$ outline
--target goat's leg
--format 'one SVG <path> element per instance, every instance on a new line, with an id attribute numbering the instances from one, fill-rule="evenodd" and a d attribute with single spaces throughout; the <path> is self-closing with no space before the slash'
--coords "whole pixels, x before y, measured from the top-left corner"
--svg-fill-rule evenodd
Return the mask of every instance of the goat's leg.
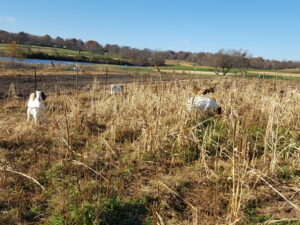
<path id="1" fill-rule="evenodd" d="M 27 112 L 27 122 L 29 122 L 30 118 L 30 109 L 28 107 Z"/>
<path id="2" fill-rule="evenodd" d="M 41 112 L 40 115 L 41 120 L 41 124 L 44 125 L 45 123 L 44 112 Z"/>
<path id="3" fill-rule="evenodd" d="M 36 109 L 33 113 L 33 119 L 34 117 L 35 126 L 37 123 L 37 115 L 38 117 Z"/>

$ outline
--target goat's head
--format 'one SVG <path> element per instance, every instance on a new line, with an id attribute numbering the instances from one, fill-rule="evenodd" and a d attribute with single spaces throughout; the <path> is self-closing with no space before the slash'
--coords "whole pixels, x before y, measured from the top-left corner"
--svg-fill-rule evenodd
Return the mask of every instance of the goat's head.
<path id="1" fill-rule="evenodd" d="M 37 97 L 39 101 L 45 100 L 46 98 L 46 96 L 43 91 L 36 91 L 36 99 Z"/>
<path id="2" fill-rule="evenodd" d="M 45 100 L 47 96 L 46 96 L 44 92 L 42 90 L 41 94 L 42 100 Z"/>
<path id="3" fill-rule="evenodd" d="M 216 110 L 216 112 L 218 115 L 222 114 L 222 108 L 219 106 Z"/>
<path id="4" fill-rule="evenodd" d="M 205 95 L 209 93 L 214 93 L 215 91 L 215 87 L 211 87 L 207 89 L 206 89 L 201 93 L 204 95 Z"/>

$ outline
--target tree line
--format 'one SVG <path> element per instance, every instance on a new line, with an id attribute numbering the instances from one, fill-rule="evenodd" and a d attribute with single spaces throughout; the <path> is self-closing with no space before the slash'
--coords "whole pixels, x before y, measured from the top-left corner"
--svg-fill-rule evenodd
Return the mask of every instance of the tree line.
<path id="1" fill-rule="evenodd" d="M 80 56 L 81 51 L 87 51 L 98 54 L 103 55 L 117 57 L 124 59 L 128 64 L 146 66 L 163 66 L 166 59 L 175 60 L 182 60 L 194 63 L 200 66 L 212 66 L 217 74 L 226 74 L 233 67 L 239 68 L 240 72 L 243 74 L 247 74 L 247 68 L 262 69 L 272 70 L 300 68 L 300 61 L 288 61 L 268 60 L 261 57 L 252 57 L 251 54 L 244 50 L 220 50 L 216 53 L 202 52 L 193 53 L 195 52 L 179 51 L 177 52 L 169 50 L 165 51 L 154 51 L 150 49 L 139 49 L 126 46 L 121 46 L 114 44 L 110 44 L 102 45 L 96 41 L 92 40 L 85 41 L 85 42 L 80 39 L 72 38 L 65 39 L 60 37 L 53 38 L 49 35 L 40 36 L 29 34 L 24 32 L 14 33 L 0 30 L 0 43 L 10 43 L 14 42 L 18 44 L 33 45 L 70 49 L 78 51 Z"/>

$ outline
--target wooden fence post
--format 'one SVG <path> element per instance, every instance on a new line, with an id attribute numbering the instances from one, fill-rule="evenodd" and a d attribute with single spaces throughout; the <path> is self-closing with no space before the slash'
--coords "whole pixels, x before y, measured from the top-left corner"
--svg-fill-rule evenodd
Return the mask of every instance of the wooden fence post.
<path id="1" fill-rule="evenodd" d="M 36 75 L 37 71 L 36 70 L 36 66 L 35 69 L 35 75 L 34 73 L 35 79 L 35 92 L 37 89 L 37 79 Z"/>

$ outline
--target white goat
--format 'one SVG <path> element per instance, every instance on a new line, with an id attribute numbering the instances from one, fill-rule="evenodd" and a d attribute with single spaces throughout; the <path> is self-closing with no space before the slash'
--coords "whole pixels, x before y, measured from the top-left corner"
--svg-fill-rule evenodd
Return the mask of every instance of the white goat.
<path id="1" fill-rule="evenodd" d="M 220 114 L 222 113 L 222 109 L 213 99 L 206 97 L 196 96 L 192 98 L 189 98 L 188 101 L 188 109 L 191 110 L 194 108 L 202 110 L 205 112 L 214 111 L 218 114 Z"/>
<path id="2" fill-rule="evenodd" d="M 122 93 L 123 89 L 123 86 L 111 85 L 111 94 L 113 94 Z"/>
<path id="3" fill-rule="evenodd" d="M 29 100 L 27 104 L 27 120 L 28 122 L 30 120 L 30 116 L 33 116 L 35 124 L 37 124 L 38 119 L 40 119 L 43 124 L 44 122 L 44 118 L 45 106 L 43 100 L 47 99 L 46 98 L 46 95 L 41 91 L 36 91 L 35 93 L 31 93 L 29 97 Z"/>

